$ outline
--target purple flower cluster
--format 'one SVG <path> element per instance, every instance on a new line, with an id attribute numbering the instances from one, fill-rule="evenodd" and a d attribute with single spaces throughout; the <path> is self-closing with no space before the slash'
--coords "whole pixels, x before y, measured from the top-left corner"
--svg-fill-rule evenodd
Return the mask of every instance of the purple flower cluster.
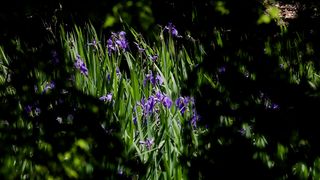
<path id="1" fill-rule="evenodd" d="M 157 58 L 158 60 L 158 55 L 156 54 L 154 55 L 150 55 L 149 58 L 154 62 L 156 62 Z"/>
<path id="2" fill-rule="evenodd" d="M 280 106 L 277 104 L 271 101 L 271 100 L 268 96 L 261 92 L 260 93 L 259 98 L 261 99 L 266 109 L 272 110 L 276 110 L 280 109 Z"/>
<path id="3" fill-rule="evenodd" d="M 180 38 L 183 37 L 179 35 L 177 30 L 174 25 L 173 25 L 170 21 L 166 27 L 165 25 L 165 30 L 166 30 L 173 36 L 171 37 L 176 37 Z"/>
<path id="4" fill-rule="evenodd" d="M 118 33 L 112 33 L 111 37 L 107 40 L 107 47 L 109 54 L 109 56 L 112 52 L 116 52 L 120 50 L 121 49 L 125 51 L 128 47 L 128 43 L 125 36 L 127 34 L 123 31 L 122 31 L 117 34 Z"/>
<path id="5" fill-rule="evenodd" d="M 106 95 L 100 97 L 99 100 L 103 101 L 104 102 L 111 102 L 112 100 L 112 93 L 110 93 Z"/>
<path id="6" fill-rule="evenodd" d="M 145 51 L 145 49 L 141 47 L 138 43 L 134 42 L 134 43 L 136 46 L 139 52 L 141 53 Z"/>
<path id="7" fill-rule="evenodd" d="M 154 140 L 149 138 L 148 138 L 144 141 L 139 141 L 139 143 L 145 145 L 147 148 L 148 149 L 150 150 L 153 144 L 154 144 Z"/>
<path id="8" fill-rule="evenodd" d="M 81 58 L 80 55 L 77 55 L 76 58 L 75 66 L 79 71 L 80 69 L 80 73 L 86 76 L 88 76 L 88 70 L 85 64 Z"/>
<path id="9" fill-rule="evenodd" d="M 93 41 L 88 43 L 88 46 L 95 46 L 93 47 L 97 48 L 97 44 L 100 42 L 98 42 L 94 39 Z"/>
<path id="10" fill-rule="evenodd" d="M 138 104 L 142 108 L 143 112 L 143 114 L 145 117 L 159 111 L 159 106 L 157 106 L 157 104 L 161 104 L 164 107 L 168 109 L 171 108 L 172 104 L 172 100 L 167 96 L 161 92 L 159 90 L 156 94 L 151 96 L 147 99 L 143 98 Z"/>
<path id="11" fill-rule="evenodd" d="M 41 112 L 41 109 L 37 106 L 39 105 L 35 104 L 33 105 L 29 105 L 25 106 L 25 107 L 24 109 L 28 116 L 32 117 L 33 116 L 39 116 Z"/>
<path id="12" fill-rule="evenodd" d="M 43 91 L 42 92 L 42 93 L 46 93 L 48 90 L 53 89 L 55 88 L 55 84 L 52 80 L 51 82 L 46 84 Z"/>
<path id="13" fill-rule="evenodd" d="M 179 110 L 182 115 L 184 115 L 187 110 L 189 110 L 190 104 L 191 106 L 191 108 L 192 114 L 190 122 L 193 127 L 195 128 L 197 127 L 197 123 L 200 119 L 200 117 L 197 112 L 195 108 L 195 105 L 194 98 L 190 97 L 184 97 L 180 96 L 175 102 L 176 106 Z"/>
<path id="14" fill-rule="evenodd" d="M 146 86 L 146 83 L 149 82 L 154 86 L 157 85 L 155 84 L 161 85 L 163 84 L 163 80 L 161 76 L 157 73 L 156 75 L 153 75 L 152 71 L 149 71 L 148 75 L 147 73 L 146 76 L 143 82 L 144 86 Z"/>
<path id="15" fill-rule="evenodd" d="M 193 113 L 190 121 L 191 125 L 193 128 L 197 128 L 197 123 L 200 119 L 200 117 L 194 109 L 193 112 Z"/>
<path id="16" fill-rule="evenodd" d="M 189 105 L 190 101 L 193 107 L 194 105 L 194 99 L 189 97 L 181 97 L 183 96 L 179 97 L 175 102 L 177 108 L 178 106 L 179 111 L 180 109 L 181 114 L 185 114 L 184 113 L 187 109 Z"/>

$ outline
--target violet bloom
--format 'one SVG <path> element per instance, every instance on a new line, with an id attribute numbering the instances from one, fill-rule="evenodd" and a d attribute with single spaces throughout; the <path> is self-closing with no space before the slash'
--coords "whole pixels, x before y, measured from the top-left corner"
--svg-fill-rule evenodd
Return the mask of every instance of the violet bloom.
<path id="1" fill-rule="evenodd" d="M 191 118 L 191 122 L 190 120 L 191 125 L 193 128 L 197 128 L 197 123 L 200 119 L 200 116 L 195 112 L 197 111 L 194 111 L 192 117 Z"/>
<path id="2" fill-rule="evenodd" d="M 27 114 L 30 115 L 31 115 L 32 111 L 32 106 L 31 105 L 27 105 L 24 109 Z"/>
<path id="3" fill-rule="evenodd" d="M 165 25 L 165 29 L 168 30 L 169 33 L 174 37 L 180 37 L 178 38 L 183 37 L 179 35 L 177 30 L 174 25 L 173 25 L 170 21 L 166 27 Z"/>
<path id="4" fill-rule="evenodd" d="M 120 49 L 126 50 L 128 46 L 128 43 L 125 37 L 126 33 L 123 31 L 122 31 L 118 33 L 118 39 L 116 41 L 117 45 L 121 48 Z"/>
<path id="5" fill-rule="evenodd" d="M 119 39 L 125 39 L 125 37 L 126 33 L 124 31 L 120 31 L 118 35 L 119 35 Z"/>
<path id="6" fill-rule="evenodd" d="M 100 43 L 95 40 L 93 40 L 93 41 L 88 43 L 88 46 L 92 46 L 97 47 L 97 44 Z"/>
<path id="7" fill-rule="evenodd" d="M 148 138 L 144 141 L 139 141 L 140 144 L 144 144 L 147 148 L 148 149 L 150 150 L 153 144 L 154 144 L 154 140 L 149 138 Z"/>
<path id="8" fill-rule="evenodd" d="M 82 59 L 81 59 L 79 55 L 77 55 L 76 59 L 75 66 L 79 71 L 80 69 L 80 73 L 86 76 L 88 76 L 88 70 L 85 64 Z"/>
<path id="9" fill-rule="evenodd" d="M 134 43 L 136 46 L 139 52 L 141 53 L 145 51 L 145 49 L 140 47 L 138 43 L 134 42 Z"/>
<path id="10" fill-rule="evenodd" d="M 148 75 L 147 73 L 143 83 L 144 85 L 145 86 L 148 80 L 149 82 L 150 80 L 150 83 L 154 86 L 157 84 L 162 85 L 163 81 L 162 77 L 158 74 L 155 76 L 153 75 L 152 71 L 149 71 Z"/>
<path id="11" fill-rule="evenodd" d="M 151 55 L 149 56 L 152 61 L 154 62 L 158 59 L 158 55 L 157 54 L 152 56 Z"/>
<path id="12" fill-rule="evenodd" d="M 44 88 L 43 92 L 41 93 L 45 93 L 50 89 L 54 89 L 55 88 L 55 84 L 52 80 L 49 84 L 48 82 Z"/>
<path id="13" fill-rule="evenodd" d="M 123 40 L 116 40 L 116 42 L 118 46 L 119 48 L 120 46 L 120 49 L 126 50 L 128 46 L 128 44 L 125 39 Z"/>
<path id="14" fill-rule="evenodd" d="M 116 49 L 114 45 L 113 41 L 110 37 L 107 41 L 107 47 L 109 55 L 113 52 L 111 51 L 116 51 Z"/>
<path id="15" fill-rule="evenodd" d="M 271 105 L 269 105 L 269 108 L 273 110 L 275 110 L 279 109 L 279 105 L 274 103 L 271 103 Z"/>
<path id="16" fill-rule="evenodd" d="M 156 78 L 156 82 L 160 85 L 164 84 L 163 83 L 163 78 L 158 74 L 157 73 L 155 80 Z"/>
<path id="17" fill-rule="evenodd" d="M 121 73 L 119 68 L 117 66 L 116 70 L 116 74 L 117 76 L 121 76 Z"/>
<path id="18" fill-rule="evenodd" d="M 156 104 L 157 103 L 155 98 L 153 97 L 155 96 L 150 96 L 148 99 L 147 104 L 146 102 L 144 109 L 145 107 L 145 112 L 149 113 L 149 114 L 153 113 L 154 108 Z"/>
<path id="19" fill-rule="evenodd" d="M 112 100 L 112 93 L 107 94 L 106 96 L 102 96 L 98 99 L 105 102 L 111 102 Z"/>
<path id="20" fill-rule="evenodd" d="M 190 100 L 189 99 L 191 98 L 187 97 L 179 97 L 175 102 L 176 105 L 179 109 L 181 113 L 181 114 L 185 114 L 184 113 L 186 110 L 188 106 L 188 104 Z"/>
<path id="21" fill-rule="evenodd" d="M 41 111 L 42 110 L 38 107 L 36 107 L 35 110 L 35 115 L 38 116 L 40 115 Z"/>
<path id="22" fill-rule="evenodd" d="M 223 66 L 219 68 L 218 69 L 219 74 L 220 73 L 224 73 L 226 70 L 227 69 Z"/>
<path id="23" fill-rule="evenodd" d="M 172 100 L 170 98 L 159 91 L 156 93 L 156 99 L 157 101 L 162 103 L 164 107 L 169 108 L 172 106 Z"/>
<path id="24" fill-rule="evenodd" d="M 165 96 L 162 101 L 162 103 L 164 106 L 165 107 L 169 109 L 172 105 L 172 101 L 169 97 Z"/>

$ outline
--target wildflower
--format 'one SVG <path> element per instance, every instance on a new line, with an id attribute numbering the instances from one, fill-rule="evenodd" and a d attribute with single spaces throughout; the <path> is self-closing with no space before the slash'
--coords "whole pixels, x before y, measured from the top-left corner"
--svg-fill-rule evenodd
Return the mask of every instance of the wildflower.
<path id="1" fill-rule="evenodd" d="M 172 106 L 172 100 L 170 98 L 159 91 L 156 93 L 156 99 L 157 101 L 162 103 L 164 107 L 169 108 Z"/>
<path id="2" fill-rule="evenodd" d="M 117 45 L 121 48 L 119 49 L 123 49 L 123 50 L 127 49 L 128 45 L 127 41 L 124 39 L 118 39 L 120 40 L 116 40 Z"/>
<path id="3" fill-rule="evenodd" d="M 168 30 L 169 33 L 174 37 L 179 37 L 177 38 L 183 37 L 179 35 L 177 30 L 174 25 L 170 22 L 169 21 L 168 26 L 165 26 L 165 29 Z"/>
<path id="4" fill-rule="evenodd" d="M 27 114 L 30 115 L 31 115 L 32 111 L 32 106 L 31 105 L 27 105 L 24 109 Z"/>
<path id="5" fill-rule="evenodd" d="M 225 66 L 221 66 L 223 67 L 218 68 L 218 72 L 220 73 L 224 73 L 226 71 L 226 67 Z"/>
<path id="6" fill-rule="evenodd" d="M 88 76 L 88 70 L 82 59 L 81 59 L 79 55 L 77 55 L 75 65 L 76 68 L 80 70 L 80 73 L 86 76 Z"/>
<path id="7" fill-rule="evenodd" d="M 269 104 L 269 108 L 275 110 L 279 109 L 279 105 L 274 103 L 273 102 L 270 106 Z"/>
<path id="8" fill-rule="evenodd" d="M 145 49 L 140 47 L 138 43 L 134 42 L 134 43 L 136 46 L 139 52 L 141 53 L 145 51 Z"/>
<path id="9" fill-rule="evenodd" d="M 113 52 L 111 51 L 116 51 L 116 49 L 114 45 L 113 41 L 110 37 L 107 41 L 107 47 L 109 55 Z"/>
<path id="10" fill-rule="evenodd" d="M 95 40 L 91 41 L 93 42 L 86 43 L 90 46 L 98 47 L 97 46 L 98 43 L 100 43 Z"/>
<path id="11" fill-rule="evenodd" d="M 165 106 L 163 107 L 170 108 L 172 105 L 172 101 L 169 97 L 165 96 L 162 101 L 163 105 Z"/>
<path id="12" fill-rule="evenodd" d="M 119 68 L 117 66 L 116 70 L 116 74 L 117 76 L 121 76 L 121 73 Z"/>
<path id="13" fill-rule="evenodd" d="M 125 39 L 125 37 L 126 33 L 124 31 L 120 31 L 119 34 L 119 39 Z"/>
<path id="14" fill-rule="evenodd" d="M 156 54 L 152 56 L 150 54 L 149 58 L 154 62 L 158 59 L 158 55 Z"/>
<path id="15" fill-rule="evenodd" d="M 190 122 L 192 127 L 195 128 L 197 127 L 197 123 L 200 119 L 200 116 L 196 113 L 195 109 L 191 118 L 191 121 Z"/>
<path id="16" fill-rule="evenodd" d="M 112 32 L 112 33 L 111 37 L 107 40 L 107 48 L 110 55 L 113 51 L 116 51 L 120 49 L 125 50 L 128 48 L 128 43 L 125 37 L 126 33 L 123 31 L 122 31 L 117 34 Z"/>
<path id="17" fill-rule="evenodd" d="M 175 102 L 176 105 L 179 109 L 182 115 L 183 113 L 184 115 L 185 110 L 186 111 L 189 101 L 189 97 L 179 97 Z"/>
<path id="18" fill-rule="evenodd" d="M 158 74 L 155 76 L 153 75 L 152 71 L 149 71 L 148 75 L 147 73 L 143 83 L 145 87 L 147 81 L 151 81 L 150 82 L 153 86 L 157 84 L 162 85 L 163 81 L 162 77 Z"/>
<path id="19" fill-rule="evenodd" d="M 158 73 L 156 76 L 156 80 L 155 78 L 156 82 L 158 82 L 159 85 L 162 85 L 163 83 L 163 79 Z"/>
<path id="20" fill-rule="evenodd" d="M 133 122 L 136 126 L 137 122 L 137 117 L 135 115 L 133 118 Z"/>
<path id="21" fill-rule="evenodd" d="M 40 115 L 41 111 L 42 110 L 38 107 L 36 107 L 35 110 L 35 115 L 38 116 Z"/>
<path id="22" fill-rule="evenodd" d="M 102 96 L 98 99 L 105 102 L 111 102 L 112 100 L 112 93 L 107 94 L 106 96 Z"/>
<path id="23" fill-rule="evenodd" d="M 43 91 L 42 92 L 42 93 L 46 93 L 49 89 L 54 89 L 55 88 L 55 84 L 52 80 L 51 82 L 46 84 Z"/>
<path id="24" fill-rule="evenodd" d="M 159 90 L 156 94 L 156 98 L 160 101 L 164 98 L 163 92 L 162 94 Z"/>
<path id="25" fill-rule="evenodd" d="M 150 150 L 153 144 L 154 144 L 154 140 L 149 138 L 147 138 L 146 141 L 139 141 L 140 144 L 144 144 L 147 148 L 148 149 Z"/>

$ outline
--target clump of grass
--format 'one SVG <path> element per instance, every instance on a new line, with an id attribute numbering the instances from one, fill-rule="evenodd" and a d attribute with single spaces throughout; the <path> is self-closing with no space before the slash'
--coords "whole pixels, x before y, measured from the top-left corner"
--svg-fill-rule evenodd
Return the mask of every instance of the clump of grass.
<path id="1" fill-rule="evenodd" d="M 85 93 L 103 101 L 109 108 L 110 112 L 106 112 L 106 121 L 111 119 L 117 122 L 121 127 L 122 138 L 125 145 L 125 153 L 132 159 L 138 159 L 148 166 L 147 174 L 139 174 L 139 178 L 156 179 L 162 178 L 169 179 L 186 179 L 186 170 L 182 168 L 180 157 L 185 147 L 182 142 L 183 127 L 187 124 L 194 129 L 193 134 L 199 133 L 196 125 L 199 118 L 195 108 L 195 103 L 193 97 L 181 97 L 181 84 L 188 78 L 188 74 L 199 62 L 199 58 L 192 58 L 183 46 L 178 48 L 176 44 L 182 36 L 178 35 L 178 32 L 171 23 L 160 32 L 160 39 L 151 46 L 134 29 L 130 28 L 126 31 L 115 32 L 105 36 L 99 37 L 93 27 L 89 25 L 84 28 L 75 27 L 72 32 L 66 32 L 62 29 L 61 41 L 65 51 L 67 62 L 72 66 L 68 71 L 74 73 L 74 86 Z M 198 145 L 195 137 L 193 146 Z M 129 32 L 133 39 L 127 39 Z"/>

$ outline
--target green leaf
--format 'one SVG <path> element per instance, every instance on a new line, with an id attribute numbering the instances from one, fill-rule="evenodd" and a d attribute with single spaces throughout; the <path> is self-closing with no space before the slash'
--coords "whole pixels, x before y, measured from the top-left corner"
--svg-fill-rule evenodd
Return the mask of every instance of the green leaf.
<path id="1" fill-rule="evenodd" d="M 268 24 L 272 21 L 271 20 L 270 16 L 269 16 L 265 14 L 261 15 L 257 22 L 257 24 Z"/>
<path id="2" fill-rule="evenodd" d="M 76 145 L 82 149 L 86 151 L 88 151 L 90 149 L 88 144 L 85 140 L 81 139 L 79 139 L 78 141 L 77 139 Z"/>
<path id="3" fill-rule="evenodd" d="M 111 27 L 115 24 L 116 20 L 117 19 L 113 16 L 109 15 L 106 19 L 103 25 L 103 28 L 106 28 Z"/>

